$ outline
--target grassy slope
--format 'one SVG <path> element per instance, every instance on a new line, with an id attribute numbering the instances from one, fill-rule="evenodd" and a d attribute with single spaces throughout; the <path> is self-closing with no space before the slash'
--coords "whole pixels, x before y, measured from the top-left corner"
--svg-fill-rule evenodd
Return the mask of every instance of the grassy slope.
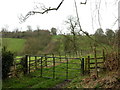
<path id="1" fill-rule="evenodd" d="M 60 83 L 61 83 L 66 79 L 66 70 L 65 70 L 62 68 L 67 66 L 65 65 L 67 64 L 63 63 L 59 65 L 57 65 L 55 70 L 60 72 L 56 72 L 55 75 L 56 79 L 42 78 L 37 76 L 40 76 L 40 70 L 38 70 L 29 74 L 30 75 L 20 77 L 18 78 L 13 78 L 7 79 L 3 81 L 3 88 L 51 88 Z M 52 77 L 53 72 L 50 72 L 54 69 L 51 67 L 49 68 L 43 68 L 43 76 L 48 77 Z M 70 71 L 69 69 L 69 74 L 68 74 L 70 78 L 73 78 L 77 76 L 75 75 L 80 76 L 79 72 L 80 74 L 79 70 L 75 70 L 71 69 Z M 77 67 L 74 63 L 73 65 L 69 65 L 70 68 L 75 68 L 80 66 L 78 65 Z M 77 60 L 78 61 L 72 60 L 70 61 L 68 61 L 72 63 L 73 62 L 80 62 Z M 65 76 L 61 76 L 61 75 L 65 75 Z M 38 77 L 33 77 L 36 76 Z"/>
<path id="2" fill-rule="evenodd" d="M 82 50 L 83 55 L 90 55 L 91 57 L 92 53 L 93 52 L 91 52 L 95 42 L 93 40 L 86 36 L 82 36 L 82 38 L 80 35 L 78 43 L 78 47 Z M 108 45 L 104 44 L 95 43 L 98 44 L 99 44 L 96 49 L 97 50 L 97 54 L 99 57 L 102 53 L 103 48 L 105 51 L 106 52 L 107 49 L 110 53 L 111 49 Z M 60 39 L 63 39 L 65 37 L 61 35 L 56 35 L 58 36 L 54 36 L 53 35 L 52 40 L 56 41 Z M 64 45 L 63 43 L 65 42 L 61 43 L 61 49 L 63 49 Z M 90 36 L 93 38 L 94 40 L 94 36 Z M 106 47 L 106 50 L 105 49 L 104 47 Z M 91 47 L 92 45 L 92 49 Z M 78 39 L 77 38 L 77 40 L 78 40 Z M 89 51 L 90 51 L 90 52 L 89 53 Z"/>
<path id="3" fill-rule="evenodd" d="M 52 87 L 59 83 L 64 81 L 64 80 L 63 78 L 55 80 L 51 79 L 37 78 L 32 77 L 32 78 L 28 76 L 29 77 L 23 76 L 25 77 L 17 78 L 13 78 L 9 80 L 6 80 L 2 83 L 4 84 L 3 87 L 11 87 L 15 88 L 20 87 L 22 88 L 23 87 L 40 88 L 47 88 Z M 17 51 L 18 50 L 19 52 L 20 48 L 24 48 L 23 47 L 25 40 L 19 39 L 12 39 L 9 38 L 5 40 L 9 43 L 13 43 L 9 46 L 9 50 L 11 47 L 11 51 L 12 49 Z M 83 48 L 87 50 L 88 49 L 90 48 L 84 48 L 89 46 L 86 45 L 91 42 L 87 37 L 83 37 L 83 39 L 82 37 L 80 43 L 81 43 L 85 46 L 81 46 L 81 48 Z M 78 78 L 73 80 L 72 82 L 73 86 L 72 88 L 76 87 L 77 84 L 75 82 L 79 83 L 80 82 L 82 77 L 78 77 Z M 53 40 L 57 40 L 57 39 L 62 37 L 58 36 L 53 36 Z M 40 72 L 38 72 L 36 75 L 38 74 L 39 76 L 40 74 Z M 22 42 L 22 44 L 19 43 Z M 101 48 L 102 47 L 98 48 L 101 49 Z M 73 85 L 76 84 L 75 86 Z M 14 46 L 13 44 L 14 42 Z M 19 45 L 19 49 L 18 47 Z M 58 65 L 57 67 L 59 67 Z M 69 89 L 69 86 L 68 87 Z"/>
<path id="4" fill-rule="evenodd" d="M 13 38 L 4 38 L 2 39 L 3 43 L 2 42 L 3 46 L 7 46 L 7 49 L 13 52 L 21 52 L 22 51 L 24 47 L 25 39 L 21 39 Z"/>
<path id="5" fill-rule="evenodd" d="M 11 38 L 3 38 L 3 45 L 7 46 L 8 48 L 8 50 L 15 52 L 21 52 L 23 50 L 25 41 L 27 40 L 23 39 Z M 94 41 L 89 38 L 86 36 L 81 36 L 83 37 L 79 37 L 79 45 L 78 45 L 80 49 L 84 50 L 82 51 L 91 50 L 91 46 L 89 45 L 93 45 Z M 64 36 L 60 35 L 54 35 L 53 37 L 52 35 L 52 40 L 55 41 L 59 41 L 59 40 L 64 38 Z M 64 47 L 64 43 L 61 43 L 60 50 L 63 51 Z M 98 50 L 102 50 L 104 48 L 102 46 L 98 46 L 97 48 Z M 104 45 L 104 46 L 110 48 L 106 45 Z M 94 38 L 93 35 L 92 38 Z"/>

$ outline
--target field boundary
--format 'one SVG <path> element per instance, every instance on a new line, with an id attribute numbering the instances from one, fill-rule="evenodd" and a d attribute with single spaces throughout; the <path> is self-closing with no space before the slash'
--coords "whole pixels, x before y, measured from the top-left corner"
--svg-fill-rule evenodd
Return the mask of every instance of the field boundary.
<path id="1" fill-rule="evenodd" d="M 96 57 L 96 53 L 95 52 L 94 58 L 89 56 L 86 58 L 77 57 L 71 58 L 73 57 L 69 57 L 66 55 L 64 56 L 51 54 L 35 55 L 26 55 L 20 58 L 15 58 L 10 74 L 10 76 L 16 76 L 17 73 L 15 72 L 22 72 L 24 75 L 29 74 L 34 71 L 39 70 L 40 72 L 40 77 L 44 77 L 45 68 L 46 69 L 50 68 L 52 73 L 51 77 L 49 78 L 54 78 L 54 80 L 56 76 L 56 72 L 60 72 L 56 69 L 57 66 L 61 66 L 61 64 L 64 64 L 64 66 L 60 68 L 64 68 L 65 72 L 64 71 L 65 76 L 63 77 L 66 77 L 66 80 L 69 79 L 69 73 L 70 69 L 78 70 L 79 74 L 79 75 L 90 74 L 91 71 L 94 70 L 95 70 L 97 75 L 98 75 L 98 69 L 102 69 L 106 68 L 104 67 L 105 57 L 105 53 L 103 49 L 103 56 L 99 57 Z M 76 67 L 74 68 L 75 67 L 70 68 L 69 66 L 70 64 L 74 66 Z M 77 67 L 74 65 L 78 65 Z M 98 65 L 102 65 L 102 67 L 100 66 Z M 76 61 L 78 62 L 75 62 Z M 91 67 L 92 66 L 94 67 Z"/>

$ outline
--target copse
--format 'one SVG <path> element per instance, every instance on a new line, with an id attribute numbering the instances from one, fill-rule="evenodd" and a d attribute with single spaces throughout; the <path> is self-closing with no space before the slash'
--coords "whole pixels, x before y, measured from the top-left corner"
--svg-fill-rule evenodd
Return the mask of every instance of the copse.
<path id="1" fill-rule="evenodd" d="M 25 42 L 24 53 L 26 54 L 30 54 L 34 55 L 37 54 L 41 54 L 44 50 L 46 46 L 47 48 L 47 46 L 51 40 L 51 36 L 49 31 L 47 30 L 37 30 L 32 33 L 33 36 L 32 37 L 28 37 L 26 43 Z"/>

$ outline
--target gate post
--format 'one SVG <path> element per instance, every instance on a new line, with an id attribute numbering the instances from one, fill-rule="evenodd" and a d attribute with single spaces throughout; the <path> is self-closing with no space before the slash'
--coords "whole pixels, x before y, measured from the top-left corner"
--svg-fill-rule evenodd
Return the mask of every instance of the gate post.
<path id="1" fill-rule="evenodd" d="M 24 63 L 25 61 L 24 68 L 24 75 L 28 74 L 28 55 L 25 55 L 25 59 Z"/>
<path id="2" fill-rule="evenodd" d="M 37 56 L 35 56 L 35 69 L 37 69 Z"/>
<path id="3" fill-rule="evenodd" d="M 29 71 L 27 72 L 31 73 L 30 72 L 31 67 L 30 69 L 31 64 L 30 66 L 31 59 L 31 56 L 29 54 Z"/>
<path id="4" fill-rule="evenodd" d="M 90 76 L 90 56 L 88 56 L 88 73 Z"/>
<path id="5" fill-rule="evenodd" d="M 84 58 L 82 58 L 81 63 L 81 74 L 84 75 Z"/>
<path id="6" fill-rule="evenodd" d="M 85 75 L 87 73 L 88 69 L 88 58 L 85 58 Z"/>
<path id="7" fill-rule="evenodd" d="M 97 77 L 98 77 L 97 64 L 97 58 L 96 51 L 96 47 L 94 47 L 94 52 L 95 64 L 95 72 Z"/>
<path id="8" fill-rule="evenodd" d="M 106 71 L 105 64 L 104 64 L 106 59 L 104 49 L 103 50 L 103 62 L 104 66 L 103 64 L 103 70 Z"/>
<path id="9" fill-rule="evenodd" d="M 43 70 L 42 71 L 43 68 L 42 61 L 43 57 L 41 57 L 41 76 L 42 78 Z"/>
<path id="10" fill-rule="evenodd" d="M 47 68 L 47 54 L 45 54 L 45 65 Z"/>

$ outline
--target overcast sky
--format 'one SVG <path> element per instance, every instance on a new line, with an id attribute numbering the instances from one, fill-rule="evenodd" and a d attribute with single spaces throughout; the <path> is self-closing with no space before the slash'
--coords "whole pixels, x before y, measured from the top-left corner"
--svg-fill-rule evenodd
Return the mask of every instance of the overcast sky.
<path id="1" fill-rule="evenodd" d="M 67 20 L 67 17 L 71 15 L 76 16 L 74 4 L 74 0 L 65 0 L 61 6 L 58 11 L 51 11 L 45 14 L 37 14 L 30 17 L 23 23 L 22 24 L 18 23 L 20 22 L 18 18 L 20 15 L 21 13 L 24 17 L 29 11 L 34 10 L 36 10 L 37 11 L 41 9 L 36 9 L 36 5 L 38 7 L 43 4 L 47 7 L 57 7 L 57 5 L 62 1 L 60 0 L 1 0 L 0 3 L 0 29 L 3 27 L 7 27 L 9 31 L 13 31 L 15 28 L 19 28 L 19 30 L 25 31 L 28 24 L 29 25 L 33 27 L 31 28 L 35 30 L 38 25 L 40 28 L 41 29 L 49 29 L 49 30 L 53 27 L 57 28 L 58 30 L 62 30 L 62 32 L 68 32 L 67 27 L 64 22 L 65 21 Z M 80 1 L 84 2 L 86 0 L 80 0 L 76 0 L 78 8 L 81 25 L 83 30 L 86 31 L 90 33 L 94 33 L 97 28 L 100 28 L 100 26 L 98 22 L 97 6 L 95 6 L 99 4 L 97 4 L 100 0 L 88 0 L 88 3 L 85 5 L 80 5 Z M 114 27 L 113 25 L 118 16 L 118 4 L 114 2 L 117 0 L 101 0 L 100 16 L 101 27 L 104 31 L 107 28 L 109 28 L 114 30 L 118 28 L 118 27 L 117 23 Z"/>

